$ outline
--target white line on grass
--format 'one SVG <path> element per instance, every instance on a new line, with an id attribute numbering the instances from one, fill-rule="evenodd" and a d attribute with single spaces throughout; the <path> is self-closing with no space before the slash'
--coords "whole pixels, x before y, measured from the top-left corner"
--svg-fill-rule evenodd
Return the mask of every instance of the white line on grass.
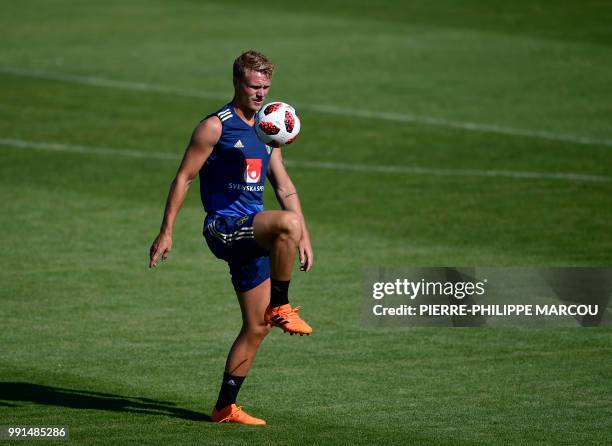
<path id="1" fill-rule="evenodd" d="M 128 90 L 169 94 L 186 97 L 219 100 L 226 100 L 228 95 L 222 95 L 200 91 L 183 89 L 172 87 L 136 82 L 116 80 L 92 76 L 84 76 L 54 73 L 38 70 L 33 70 L 10 67 L 0 67 L 0 73 L 65 82 L 82 84 L 99 87 Z"/>
<path id="2" fill-rule="evenodd" d="M 460 169 L 427 168 L 423 167 L 392 165 L 374 165 L 298 160 L 285 160 L 287 165 L 295 167 L 341 171 L 371 173 L 405 174 L 431 176 L 485 177 L 501 177 L 519 179 L 534 179 L 594 182 L 612 182 L 612 177 L 571 173 L 551 173 L 516 171 L 500 170 Z M 40 150 L 111 156 L 166 160 L 180 160 L 182 155 L 168 152 L 156 152 L 78 145 L 49 142 L 37 142 L 18 139 L 0 138 L 0 146 L 17 148 L 27 150 Z"/>
<path id="3" fill-rule="evenodd" d="M 351 109 L 327 105 L 305 104 L 298 104 L 300 109 L 335 115 L 405 123 L 413 123 L 478 132 L 501 134 L 512 136 L 567 142 L 585 145 L 602 146 L 612 146 L 612 139 L 600 138 L 535 130 L 531 130 L 490 124 L 449 120 L 440 118 L 392 112 L 382 112 L 360 109 Z M 187 97 L 221 100 L 226 100 L 229 96 L 198 90 L 192 90 L 145 83 L 116 80 L 92 76 L 83 76 L 12 67 L 0 67 L 0 73 L 21 76 L 76 83 L 100 87 L 169 94 Z"/>

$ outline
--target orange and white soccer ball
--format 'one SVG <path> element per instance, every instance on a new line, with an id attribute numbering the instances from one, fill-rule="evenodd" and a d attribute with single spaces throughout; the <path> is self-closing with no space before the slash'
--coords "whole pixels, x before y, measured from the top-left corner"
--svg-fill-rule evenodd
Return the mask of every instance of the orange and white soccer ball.
<path id="1" fill-rule="evenodd" d="M 296 139 L 300 131 L 300 121 L 293 107 L 283 102 L 273 102 L 263 106 L 256 115 L 255 129 L 260 140 L 271 147 L 278 147 L 290 144 Z"/>

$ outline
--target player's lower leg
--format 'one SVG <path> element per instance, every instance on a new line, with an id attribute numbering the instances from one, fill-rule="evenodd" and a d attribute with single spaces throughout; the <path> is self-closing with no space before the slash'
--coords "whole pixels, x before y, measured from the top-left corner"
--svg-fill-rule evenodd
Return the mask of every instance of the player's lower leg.
<path id="1" fill-rule="evenodd" d="M 271 287 L 270 306 L 266 311 L 265 320 L 269 325 L 279 327 L 285 332 L 292 334 L 309 335 L 313 329 L 304 321 L 300 317 L 297 312 L 299 307 L 292 308 L 289 303 L 288 292 L 298 246 L 302 232 L 300 221 L 295 213 L 287 211 L 271 211 L 258 214 L 255 219 L 254 224 L 256 239 L 270 250 Z"/>
<path id="2" fill-rule="evenodd" d="M 240 333 L 234 342 L 228 356 L 219 395 L 215 406 L 217 410 L 221 410 L 231 404 L 236 403 L 238 393 L 252 365 L 259 347 L 269 330 L 268 326 L 262 325 L 254 329 L 247 327 L 243 327 Z"/>
<path id="3" fill-rule="evenodd" d="M 211 417 L 213 421 L 220 423 L 235 423 L 253 425 L 266 425 L 265 420 L 254 417 L 246 413 L 241 406 L 236 405 L 237 396 L 241 386 L 246 376 L 233 375 L 225 371 L 218 399 L 213 409 Z"/>
<path id="4" fill-rule="evenodd" d="M 218 398 L 212 413 L 212 420 L 218 422 L 227 422 L 244 424 L 261 425 L 266 424 L 265 421 L 248 415 L 241 407 L 236 405 L 238 393 L 253 363 L 260 345 L 271 329 L 261 320 L 269 303 L 270 284 L 267 280 L 258 286 L 246 292 L 237 293 L 242 313 L 243 325 L 229 352 Z"/>

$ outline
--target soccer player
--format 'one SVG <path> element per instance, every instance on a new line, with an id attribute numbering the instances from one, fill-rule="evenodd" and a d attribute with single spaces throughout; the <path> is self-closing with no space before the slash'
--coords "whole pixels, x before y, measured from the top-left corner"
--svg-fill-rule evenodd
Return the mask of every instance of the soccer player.
<path id="1" fill-rule="evenodd" d="M 284 167 L 281 149 L 267 146 L 257 138 L 254 127 L 255 115 L 262 106 L 270 88 L 274 66 L 264 55 L 255 51 L 246 51 L 234 61 L 233 70 L 234 96 L 232 101 L 201 121 L 194 131 L 177 173 L 171 185 L 159 234 L 151 245 L 149 268 L 157 266 L 158 260 L 166 260 L 171 250 L 173 226 L 191 183 L 198 174 L 200 179 L 200 194 L 206 213 L 203 232 L 208 246 L 215 256 L 227 262 L 242 314 L 242 327 L 229 352 L 219 396 L 212 413 L 212 421 L 264 425 L 265 421 L 249 415 L 235 404 L 238 392 L 252 365 L 260 344 L 273 326 L 291 334 L 309 335 L 313 329 L 297 315 L 298 307 L 291 307 L 288 300 L 288 290 L 296 255 L 299 251 L 300 270 L 306 272 L 311 270 L 313 263 L 313 251 L 296 189 Z M 270 181 L 282 210 L 265 211 L 263 207 L 263 193 L 266 175 Z"/>

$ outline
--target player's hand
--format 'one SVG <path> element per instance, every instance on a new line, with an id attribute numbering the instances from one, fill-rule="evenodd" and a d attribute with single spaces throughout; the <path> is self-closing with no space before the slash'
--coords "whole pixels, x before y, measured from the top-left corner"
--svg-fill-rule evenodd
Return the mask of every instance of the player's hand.
<path id="1" fill-rule="evenodd" d="M 314 257 L 312 248 L 310 240 L 308 236 L 303 236 L 298 246 L 300 259 L 300 270 L 305 272 L 309 272 L 312 268 Z"/>
<path id="2" fill-rule="evenodd" d="M 151 246 L 149 254 L 150 257 L 149 268 L 156 267 L 157 265 L 157 260 L 161 257 L 162 262 L 167 259 L 171 250 L 172 246 L 172 236 L 162 233 L 160 233 L 156 238 Z"/>

